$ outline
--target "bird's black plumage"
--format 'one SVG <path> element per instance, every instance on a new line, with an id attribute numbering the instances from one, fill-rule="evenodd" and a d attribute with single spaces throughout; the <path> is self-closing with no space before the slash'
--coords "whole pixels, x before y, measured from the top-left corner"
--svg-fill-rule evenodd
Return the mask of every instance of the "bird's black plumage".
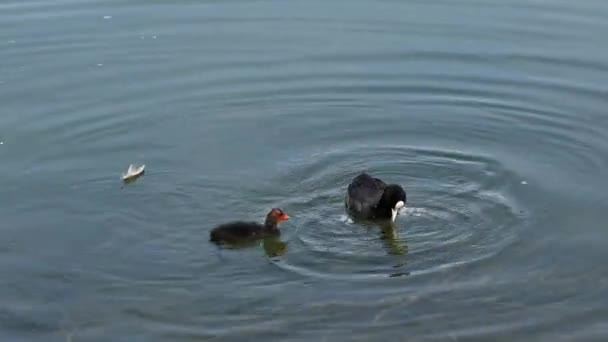
<path id="1" fill-rule="evenodd" d="M 347 193 L 345 197 L 345 206 L 348 213 L 355 218 L 364 219 L 393 219 L 393 210 L 397 210 L 396 205 L 400 202 L 406 203 L 406 193 L 400 185 L 394 184 L 387 184 L 382 180 L 373 177 L 363 172 L 352 180 L 347 189 Z"/>

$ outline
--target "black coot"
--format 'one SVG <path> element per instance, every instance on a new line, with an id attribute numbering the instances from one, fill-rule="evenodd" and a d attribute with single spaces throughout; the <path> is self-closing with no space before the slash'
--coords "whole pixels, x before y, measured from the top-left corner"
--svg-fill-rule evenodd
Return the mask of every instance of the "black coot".
<path id="1" fill-rule="evenodd" d="M 273 236 L 279 236 L 280 232 L 278 224 L 289 219 L 290 217 L 280 209 L 274 207 L 267 215 L 264 225 L 254 222 L 249 222 L 239 221 L 223 224 L 216 227 L 210 232 L 210 241 L 217 243 L 232 243 L 247 242 Z"/>
<path id="2" fill-rule="evenodd" d="M 347 212 L 355 218 L 369 220 L 374 220 L 374 219 L 395 221 L 399 211 L 406 204 L 406 193 L 400 185 L 396 184 L 385 184 L 382 180 L 372 177 L 365 173 L 363 173 L 353 179 L 351 183 L 349 184 L 345 198 L 345 204 Z"/>

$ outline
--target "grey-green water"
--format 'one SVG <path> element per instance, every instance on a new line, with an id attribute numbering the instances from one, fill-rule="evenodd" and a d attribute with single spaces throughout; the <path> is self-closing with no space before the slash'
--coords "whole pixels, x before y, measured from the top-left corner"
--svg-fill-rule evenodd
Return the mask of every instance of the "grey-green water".
<path id="1" fill-rule="evenodd" d="M 71 0 L 45 1 L 4 0 L 0 5 L 0 341 L 277 341 L 492 340 L 599 341 L 608 339 L 608 206 L 606 169 L 608 165 L 608 44 L 608 3 L 602 0 L 568 1 L 497 0 L 379 1 L 215 1 Z M 351 223 L 344 214 L 342 197 L 349 180 L 362 170 L 406 187 L 409 202 L 393 231 Z M 235 219 L 261 220 L 270 207 L 279 206 L 293 217 L 283 227 L 282 241 L 221 253 L 208 242 L 208 231 L 216 224 Z M 147 175 L 124 188 L 119 177 L 131 163 L 146 163 Z"/>

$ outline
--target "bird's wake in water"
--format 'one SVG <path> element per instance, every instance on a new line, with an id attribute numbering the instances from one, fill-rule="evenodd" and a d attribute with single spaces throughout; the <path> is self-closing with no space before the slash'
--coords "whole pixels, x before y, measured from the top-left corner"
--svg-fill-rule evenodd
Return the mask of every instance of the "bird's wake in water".
<path id="1" fill-rule="evenodd" d="M 399 213 L 400 215 L 409 216 L 414 216 L 418 217 L 422 216 L 428 212 L 428 210 L 424 208 L 409 207 L 405 206 L 407 207 L 402 208 Z"/>
<path id="2" fill-rule="evenodd" d="M 426 215 L 424 214 L 429 214 L 429 209 L 423 208 L 409 207 L 405 207 L 401 208 L 399 212 L 399 215 L 408 216 L 420 217 Z M 341 222 L 349 224 L 353 224 L 354 223 L 353 219 L 349 216 L 345 214 L 343 214 L 339 216 L 338 220 Z"/>

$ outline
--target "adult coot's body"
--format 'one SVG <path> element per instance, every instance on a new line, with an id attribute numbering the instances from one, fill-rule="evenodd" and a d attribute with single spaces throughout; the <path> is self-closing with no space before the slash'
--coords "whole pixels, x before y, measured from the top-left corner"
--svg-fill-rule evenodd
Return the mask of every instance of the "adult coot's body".
<path id="1" fill-rule="evenodd" d="M 371 220 L 388 220 L 395 221 L 399 211 L 406 204 L 406 193 L 400 185 L 394 184 L 387 184 L 381 180 L 373 177 L 365 173 L 363 173 L 353 179 L 351 183 L 349 184 L 345 198 L 345 204 L 347 212 L 355 218 Z"/>
<path id="2" fill-rule="evenodd" d="M 278 224 L 289 219 L 290 217 L 280 209 L 274 208 L 267 214 L 265 222 L 263 225 L 255 222 L 249 222 L 239 221 L 223 224 L 216 227 L 210 232 L 210 241 L 217 243 L 232 243 L 247 242 L 273 236 L 279 236 L 280 232 Z"/>

